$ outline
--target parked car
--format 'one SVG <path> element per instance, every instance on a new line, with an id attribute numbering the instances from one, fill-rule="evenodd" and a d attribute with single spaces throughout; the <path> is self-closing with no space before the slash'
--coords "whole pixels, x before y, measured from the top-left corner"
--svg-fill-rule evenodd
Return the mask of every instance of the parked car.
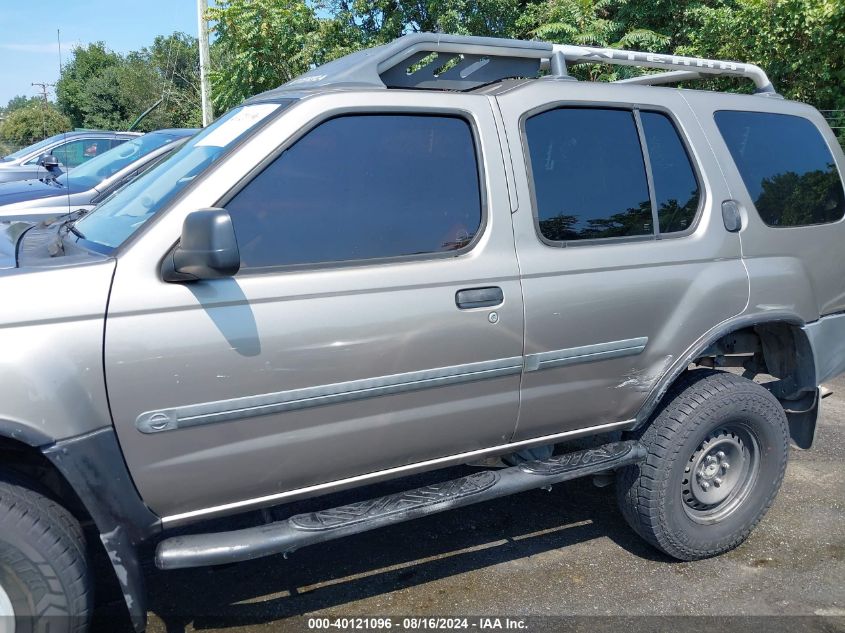
<path id="1" fill-rule="evenodd" d="M 0 184 L 0 220 L 42 220 L 80 209 L 89 210 L 119 188 L 177 149 L 196 133 L 197 129 L 169 129 L 149 133 L 135 138 L 90 160 L 70 172 L 58 176 Z"/>
<path id="2" fill-rule="evenodd" d="M 65 171 L 72 169 L 97 156 L 127 141 L 138 137 L 139 133 L 90 130 L 78 130 L 52 136 L 4 157 L 0 158 L 0 183 L 37 178 L 49 175 L 46 170 L 40 163 L 42 156 L 51 155 L 57 159 L 58 167 Z"/>
<path id="3" fill-rule="evenodd" d="M 772 504 L 785 472 L 789 441 L 810 448 L 820 408 L 820 384 L 845 370 L 845 193 L 842 182 L 845 156 L 819 111 L 777 96 L 764 71 L 753 65 L 628 51 L 417 33 L 325 65 L 237 107 L 81 219 L 5 224 L 0 247 L 7 269 L 0 273 L 0 435 L 0 612 L 22 619 L 55 615 L 50 631 L 82 630 L 92 613 L 88 546 L 106 550 L 137 631 L 146 625 L 140 545 L 156 543 L 155 565 L 164 570 L 231 563 L 271 555 L 449 509 L 589 475 L 615 473 L 619 505 L 632 528 L 656 548 L 682 561 L 716 556 L 742 543 Z M 476 463 L 486 456 L 502 456 L 512 467 L 474 469 L 464 476 L 375 499 L 224 532 L 212 519 L 458 464 Z M 635 65 L 667 71 L 610 84 L 573 81 L 566 67 L 582 62 Z M 728 94 L 657 86 L 715 75 L 750 78 L 757 95 Z M 560 453 L 563 440 L 592 436 L 599 446 Z M 91 523 L 100 543 L 86 543 L 80 524 Z"/>

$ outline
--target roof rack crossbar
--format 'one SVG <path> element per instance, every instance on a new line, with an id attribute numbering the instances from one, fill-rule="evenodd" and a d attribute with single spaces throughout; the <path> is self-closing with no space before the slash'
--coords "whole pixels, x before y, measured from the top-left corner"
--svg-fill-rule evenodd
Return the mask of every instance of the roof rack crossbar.
<path id="1" fill-rule="evenodd" d="M 692 71 L 676 70 L 678 71 L 668 71 L 629 78 L 614 81 L 613 83 L 640 85 L 661 85 L 675 83 L 683 81 L 696 80 L 703 78 L 702 72 Z"/>
<path id="2" fill-rule="evenodd" d="M 316 68 L 285 84 L 286 89 L 314 86 L 349 85 L 380 87 L 469 90 L 503 79 L 518 77 L 536 77 L 544 70 L 550 70 L 552 78 L 568 78 L 567 64 L 594 63 L 664 69 L 670 71 L 620 81 L 619 83 L 654 85 L 701 78 L 707 75 L 744 77 L 754 82 L 757 93 L 775 96 L 775 90 L 764 71 L 754 64 L 625 50 L 486 37 L 448 35 L 432 33 L 407 34 L 385 45 L 356 52 Z"/>
<path id="3" fill-rule="evenodd" d="M 664 77 L 667 81 L 659 83 L 670 83 L 668 79 L 672 77 L 674 81 L 678 81 L 698 78 L 702 75 L 735 76 L 748 78 L 755 83 L 757 93 L 775 93 L 774 88 L 765 72 L 757 65 L 731 61 L 718 60 L 615 49 L 554 44 L 554 50 L 562 52 L 569 63 L 604 63 L 616 65 L 625 65 L 646 68 L 656 68 L 681 71 L 689 74 Z M 650 84 L 646 80 L 638 83 Z M 699 75 L 695 78 L 692 73 Z"/>

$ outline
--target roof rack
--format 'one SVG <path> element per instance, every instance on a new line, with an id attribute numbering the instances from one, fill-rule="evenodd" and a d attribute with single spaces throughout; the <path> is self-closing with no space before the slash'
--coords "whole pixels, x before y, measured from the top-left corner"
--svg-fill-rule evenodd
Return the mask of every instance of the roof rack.
<path id="1" fill-rule="evenodd" d="M 754 82 L 758 95 L 778 96 L 763 69 L 753 64 L 624 50 L 497 38 L 426 33 L 407 34 L 385 45 L 356 52 L 313 69 L 285 84 L 282 89 L 336 85 L 453 90 L 471 90 L 493 82 L 516 77 L 536 77 L 547 69 L 551 78 L 569 79 L 567 65 L 582 63 L 599 63 L 663 69 L 669 71 L 619 81 L 614 83 L 653 85 L 700 79 L 707 75 L 744 77 Z"/>

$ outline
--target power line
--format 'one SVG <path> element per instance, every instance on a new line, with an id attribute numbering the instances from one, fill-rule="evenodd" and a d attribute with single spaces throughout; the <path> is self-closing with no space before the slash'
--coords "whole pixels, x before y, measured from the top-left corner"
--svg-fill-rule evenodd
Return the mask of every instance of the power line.
<path id="1" fill-rule="evenodd" d="M 49 106 L 48 95 L 48 89 L 56 85 L 43 82 L 32 82 L 30 85 L 40 87 L 43 99 L 42 110 L 42 124 L 45 139 L 48 135 L 48 132 L 46 118 L 46 111 Z"/>

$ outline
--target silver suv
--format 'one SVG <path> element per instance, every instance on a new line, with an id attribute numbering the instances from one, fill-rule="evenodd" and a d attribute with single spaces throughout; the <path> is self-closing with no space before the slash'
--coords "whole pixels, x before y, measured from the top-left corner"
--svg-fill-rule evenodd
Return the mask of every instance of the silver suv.
<path id="1" fill-rule="evenodd" d="M 820 409 L 821 383 L 845 370 L 844 152 L 816 109 L 780 98 L 761 69 L 747 64 L 531 42 L 418 34 L 332 62 L 230 111 L 168 159 L 81 218 L 67 217 L 47 225 L 7 224 L 3 230 L 0 431 L 0 613 L 37 624 L 54 616 L 50 631 L 83 631 L 93 606 L 86 543 L 99 543 L 111 561 L 137 631 L 146 625 L 139 545 L 153 541 L 159 569 L 205 566 L 247 560 L 582 476 L 614 473 L 622 513 L 635 531 L 667 555 L 686 561 L 717 555 L 741 544 L 772 504 L 784 474 L 790 438 L 800 447 L 810 447 Z M 468 467 L 460 478 L 347 505 L 226 531 L 207 520 L 495 456 L 505 467 Z M 578 62 L 662 67 L 660 72 L 610 84 L 574 81 L 566 70 Z M 713 75 L 735 75 L 753 80 L 756 95 L 724 94 L 656 86 Z M 573 451 L 562 443 L 581 436 L 593 437 L 592 447 Z"/>

